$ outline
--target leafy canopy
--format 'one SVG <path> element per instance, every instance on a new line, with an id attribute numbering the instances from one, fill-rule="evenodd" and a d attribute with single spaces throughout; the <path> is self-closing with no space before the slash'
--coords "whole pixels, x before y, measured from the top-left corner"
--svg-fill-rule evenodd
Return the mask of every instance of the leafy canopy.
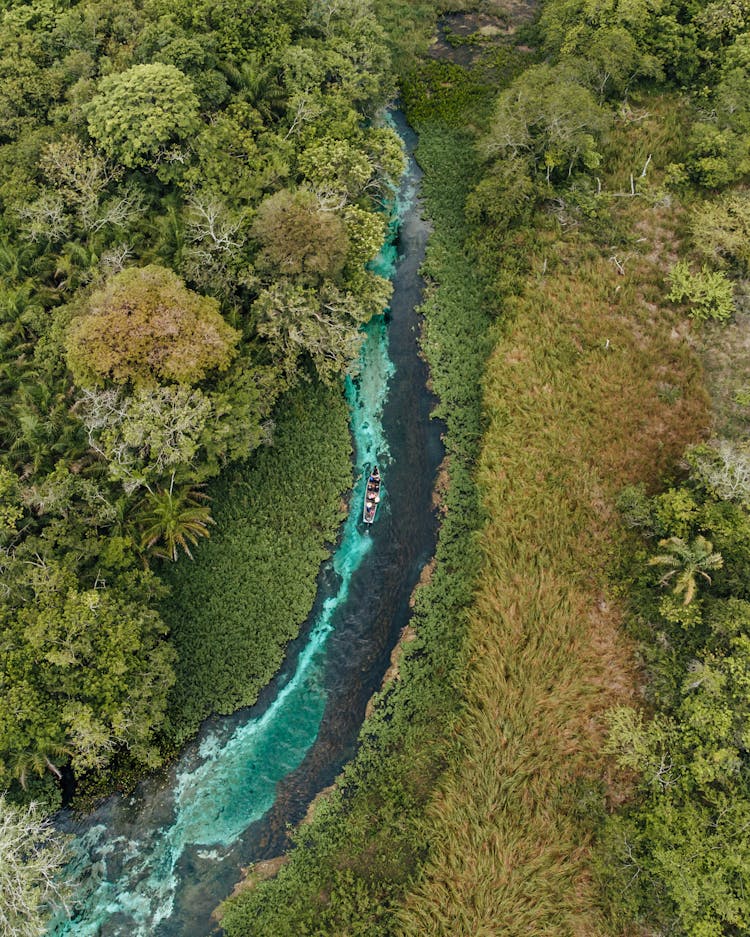
<path id="1" fill-rule="evenodd" d="M 610 117 L 607 111 L 598 105 L 592 93 L 577 83 L 573 74 L 566 68 L 539 65 L 529 69 L 516 79 L 508 89 L 500 94 L 485 145 L 488 155 L 529 157 L 537 169 L 544 169 L 548 182 L 554 173 L 564 172 L 568 177 L 580 163 L 587 169 L 595 169 L 601 161 L 597 140 L 609 126 Z"/>
<path id="2" fill-rule="evenodd" d="M 74 770 L 100 768 L 110 760 L 116 747 L 127 746 L 136 759 L 154 764 L 153 734 L 163 717 L 167 691 L 174 679 L 172 667 L 175 652 L 163 639 L 165 628 L 158 614 L 146 604 L 162 591 L 151 574 L 130 572 L 120 588 L 99 585 L 95 588 L 82 588 L 71 571 L 40 562 L 38 567 L 18 563 L 16 586 L 27 599 L 19 609 L 6 600 L 0 607 L 0 685 L 5 687 L 5 704 L 0 711 L 0 783 L 8 783 L 13 776 L 25 784 L 31 774 L 49 772 L 59 775 L 57 767 L 64 755 L 70 757 Z"/>
<path id="3" fill-rule="evenodd" d="M 92 294 L 88 301 L 88 312 L 74 319 L 67 337 L 68 361 L 77 383 L 82 386 L 101 384 L 105 379 L 121 385 L 152 386 L 157 383 L 197 384 L 211 372 L 225 370 L 235 356 L 240 334 L 225 322 L 220 313 L 218 301 L 187 289 L 175 273 L 156 264 L 140 268 L 130 268 L 112 276 L 103 289 Z"/>
<path id="4" fill-rule="evenodd" d="M 174 65 L 159 63 L 136 65 L 121 73 L 107 76 L 101 81 L 98 94 L 86 108 L 89 132 L 106 154 L 129 168 L 142 167 L 151 164 L 161 151 L 186 139 L 198 128 L 199 102 L 189 78 Z"/>
<path id="5" fill-rule="evenodd" d="M 0 793 L 0 936 L 5 937 L 38 937 L 46 932 L 46 926 L 51 910 L 64 902 L 65 894 L 58 879 L 58 875 L 67 857 L 64 839 L 40 815 L 37 806 L 18 807 L 8 802 L 4 795 Z"/>
<path id="6" fill-rule="evenodd" d="M 332 212 L 323 210 L 316 195 L 303 189 L 296 192 L 281 190 L 261 203 L 252 231 L 260 242 L 261 250 L 257 261 L 259 266 L 314 282 L 325 276 L 336 276 L 342 271 L 348 248 L 346 229 L 340 217 Z"/>

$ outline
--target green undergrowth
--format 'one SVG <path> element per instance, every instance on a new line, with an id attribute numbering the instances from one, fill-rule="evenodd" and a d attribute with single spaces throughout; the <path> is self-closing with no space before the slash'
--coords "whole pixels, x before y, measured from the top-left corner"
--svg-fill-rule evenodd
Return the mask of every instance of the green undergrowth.
<path id="1" fill-rule="evenodd" d="M 428 285 L 423 311 L 426 319 L 424 349 L 431 366 L 433 386 L 441 401 L 439 413 L 446 422 L 449 479 L 435 569 L 429 584 L 417 592 L 414 616 L 415 640 L 406 645 L 399 666 L 399 678 L 380 693 L 374 713 L 361 729 L 359 754 L 340 776 L 336 790 L 317 809 L 313 821 L 296 833 L 296 848 L 278 876 L 225 903 L 222 924 L 229 937 L 276 937 L 346 933 L 382 937 L 391 933 L 394 909 L 430 851 L 422 820 L 437 779 L 451 757 L 453 730 L 462 702 L 457 688 L 464 665 L 462 649 L 466 631 L 466 611 L 472 597 L 479 559 L 475 533 L 481 521 L 472 471 L 482 430 L 480 381 L 488 346 L 488 323 L 482 300 L 482 291 L 468 247 L 462 204 L 476 179 L 473 151 L 466 133 L 438 120 L 429 120 L 428 109 L 414 125 L 421 137 L 417 157 L 425 172 L 422 195 L 433 226 L 425 267 Z"/>
<path id="2" fill-rule="evenodd" d="M 346 404 L 339 390 L 310 383 L 287 396 L 278 412 L 273 446 L 259 450 L 248 462 L 233 465 L 210 487 L 212 510 L 217 523 L 210 540 L 201 542 L 194 551 L 194 561 L 165 566 L 161 575 L 172 591 L 161 610 L 178 653 L 176 685 L 171 694 L 165 735 L 170 745 L 177 745 L 196 731 L 200 722 L 212 712 L 227 713 L 254 702 L 260 690 L 278 670 L 286 644 L 294 637 L 313 604 L 319 567 L 328 554 L 343 517 L 341 495 L 351 484 L 350 440 Z"/>
<path id="3" fill-rule="evenodd" d="M 424 822 L 437 843 L 399 909 L 391 933 L 404 937 L 475 937 L 479 934 L 600 936 L 611 931 L 594 873 L 597 842 L 606 813 L 627 791 L 627 782 L 611 783 L 611 766 L 603 750 L 606 709 L 632 696 L 632 649 L 622 634 L 615 582 L 624 545 L 614 505 L 620 486 L 635 479 L 653 487 L 678 462 L 686 444 L 700 437 L 707 418 L 700 365 L 684 336 L 683 315 L 664 299 L 664 258 L 672 249 L 681 218 L 678 209 L 657 198 L 614 198 L 581 206 L 571 185 L 499 238 L 488 228 L 477 231 L 483 266 L 493 278 L 492 300 L 503 299 L 484 378 L 486 417 L 477 477 L 486 520 L 481 534 L 482 568 L 471 611 L 466 646 L 465 705 L 457 733 L 463 742 L 440 779 Z M 632 141 L 640 146 L 651 139 L 647 116 L 615 122 L 610 143 L 613 154 Z M 671 155 L 656 133 L 651 170 L 655 185 Z M 619 190 L 622 163 L 600 169 L 605 183 Z M 512 279 L 502 275 L 520 248 L 526 264 Z M 513 281 L 519 295 L 508 296 Z"/>

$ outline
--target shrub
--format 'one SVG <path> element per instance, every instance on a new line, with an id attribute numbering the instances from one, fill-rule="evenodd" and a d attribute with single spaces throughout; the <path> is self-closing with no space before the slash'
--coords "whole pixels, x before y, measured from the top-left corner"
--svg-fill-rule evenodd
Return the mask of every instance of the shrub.
<path id="1" fill-rule="evenodd" d="M 705 264 L 699 273 L 692 273 L 686 261 L 679 261 L 673 267 L 668 277 L 671 288 L 668 297 L 670 301 L 678 303 L 686 302 L 691 306 L 689 316 L 700 321 L 709 320 L 724 321 L 730 318 L 734 310 L 733 291 L 732 285 L 725 275 L 718 271 L 711 271 Z"/>

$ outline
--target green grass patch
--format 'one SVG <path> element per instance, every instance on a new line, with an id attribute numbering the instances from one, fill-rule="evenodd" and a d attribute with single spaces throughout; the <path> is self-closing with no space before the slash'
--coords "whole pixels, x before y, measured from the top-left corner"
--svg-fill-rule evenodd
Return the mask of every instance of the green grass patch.
<path id="1" fill-rule="evenodd" d="M 176 686 L 172 691 L 165 736 L 175 746 L 195 732 L 200 722 L 213 712 L 229 713 L 256 700 L 259 691 L 279 668 L 286 644 L 295 636 L 313 605 L 320 563 L 327 557 L 343 518 L 342 493 L 350 488 L 352 475 L 347 407 L 340 391 L 311 383 L 289 394 L 278 411 L 273 446 L 258 451 L 249 461 L 230 466 L 209 491 L 216 524 L 210 540 L 201 542 L 194 551 L 195 560 L 163 566 L 162 577 L 172 591 L 161 610 L 178 653 Z"/>
<path id="2" fill-rule="evenodd" d="M 297 847 L 275 880 L 262 883 L 225 904 L 222 924 L 229 937 L 296 937 L 300 935 L 353 934 L 382 937 L 393 934 L 393 912 L 419 871 L 432 845 L 422 822 L 437 779 L 450 759 L 461 698 L 456 686 L 464 666 L 462 647 L 466 631 L 466 609 L 472 597 L 479 558 L 474 534 L 481 521 L 472 472 L 482 430 L 480 381 L 487 350 L 488 321 L 482 300 L 482 289 L 466 245 L 467 232 L 462 207 L 476 168 L 468 135 L 437 122 L 416 124 L 420 137 L 418 156 L 426 174 L 422 192 L 433 226 L 426 263 L 429 285 L 424 311 L 426 317 L 425 350 L 431 365 L 433 385 L 441 400 L 440 411 L 446 421 L 450 479 L 434 574 L 429 584 L 418 591 L 413 623 L 417 638 L 406 646 L 399 665 L 399 678 L 381 694 L 374 715 L 363 725 L 358 756 L 341 775 L 336 791 L 317 810 L 313 822 L 296 833 Z"/>

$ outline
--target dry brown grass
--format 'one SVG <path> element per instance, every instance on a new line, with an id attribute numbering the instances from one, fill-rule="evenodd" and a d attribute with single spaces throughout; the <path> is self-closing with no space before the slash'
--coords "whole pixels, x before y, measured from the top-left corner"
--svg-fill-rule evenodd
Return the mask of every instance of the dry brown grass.
<path id="1" fill-rule="evenodd" d="M 439 847 L 399 917 L 397 934 L 437 937 L 535 937 L 569 935 L 588 937 L 606 932 L 591 874 L 591 815 L 621 792 L 606 789 L 607 765 L 600 754 L 603 710 L 632 697 L 635 681 L 631 647 L 620 631 L 621 614 L 608 582 L 621 539 L 613 499 L 623 484 L 641 480 L 653 485 L 709 423 L 700 367 L 673 312 L 653 302 L 662 278 L 652 244 L 646 242 L 620 275 L 605 253 L 598 258 L 568 245 L 557 246 L 565 257 L 557 273 L 532 281 L 499 340 L 487 371 L 485 401 L 490 420 L 478 473 L 488 520 L 481 536 L 486 561 L 471 623 L 471 663 L 465 687 L 468 705 L 462 728 L 461 757 L 449 771 L 429 817 L 430 836 L 437 834 Z"/>
<path id="2" fill-rule="evenodd" d="M 715 412 L 714 429 L 717 435 L 733 438 L 747 437 L 750 432 L 750 315 L 746 312 L 737 312 L 730 323 L 711 323 L 704 326 L 699 343 L 704 363 L 708 387 L 711 394 Z"/>

